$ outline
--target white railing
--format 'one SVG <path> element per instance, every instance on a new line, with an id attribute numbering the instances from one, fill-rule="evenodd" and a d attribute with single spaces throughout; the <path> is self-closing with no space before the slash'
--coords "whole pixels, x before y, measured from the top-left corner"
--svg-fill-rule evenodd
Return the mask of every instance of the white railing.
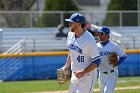
<path id="1" fill-rule="evenodd" d="M 66 38 L 56 38 L 55 35 L 57 32 L 57 28 L 23 28 L 5 28 L 4 30 L 3 28 L 2 48 L 0 48 L 4 51 L 8 51 L 7 50 L 14 45 L 19 41 L 24 38 L 25 40 L 23 45 L 25 45 L 24 47 L 24 51 L 33 51 L 31 52 L 38 51 L 48 51 L 63 50 L 67 50 L 66 43 Z M 125 50 L 127 48 L 132 49 L 136 49 L 140 48 L 140 31 L 140 27 L 128 27 L 126 28 L 114 27 L 109 28 L 111 29 L 110 39 L 121 45 Z"/>
<path id="2" fill-rule="evenodd" d="M 21 40 L 10 48 L 10 49 L 3 53 L 4 54 L 13 53 L 11 54 L 23 53 L 25 48 L 25 39 L 23 39 Z"/>
<path id="3" fill-rule="evenodd" d="M 60 38 L 56 38 L 55 35 L 58 31 L 57 32 L 57 28 L 5 28 L 3 29 L 2 50 L 5 51 L 7 50 L 14 45 L 19 41 L 24 38 L 25 40 L 25 50 L 23 51 L 48 51 L 61 50 L 65 50 L 67 49 L 66 44 L 66 37 L 61 38 L 60 36 Z M 65 32 L 68 30 L 66 29 L 63 31 Z"/>

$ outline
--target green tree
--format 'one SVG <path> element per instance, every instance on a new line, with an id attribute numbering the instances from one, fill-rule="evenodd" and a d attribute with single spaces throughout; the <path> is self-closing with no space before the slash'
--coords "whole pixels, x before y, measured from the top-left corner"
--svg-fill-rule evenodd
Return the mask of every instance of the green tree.
<path id="1" fill-rule="evenodd" d="M 30 16 L 24 13 L 2 13 L 1 18 L 2 19 L 5 21 L 1 23 L 0 21 L 0 26 L 3 27 L 28 27 L 29 21 L 28 16 Z M 30 11 L 30 10 L 32 7 L 37 1 L 38 0 L 0 0 L 0 11 Z"/>
<path id="2" fill-rule="evenodd" d="M 46 0 L 45 5 L 44 11 L 78 11 L 79 9 L 77 5 L 72 1 L 74 0 L 54 0 L 56 1 L 52 0 Z M 59 23 L 60 25 L 60 16 L 62 16 L 58 13 L 54 14 L 55 13 L 46 13 L 42 14 L 42 15 L 38 21 L 36 26 L 43 27 L 53 27 L 58 25 Z M 70 14 L 64 14 L 64 18 L 68 18 Z"/>
<path id="3" fill-rule="evenodd" d="M 111 10 L 115 11 L 113 10 L 119 11 L 123 10 L 124 11 L 130 11 L 137 10 L 137 0 L 111 0 L 109 6 L 108 4 L 108 9 L 106 10 L 113 11 Z M 122 13 L 122 23 L 123 21 L 122 25 L 125 26 L 133 26 L 137 25 L 138 21 L 137 23 L 137 13 L 133 13 L 125 12 L 127 13 Z M 105 20 L 104 20 L 102 25 L 117 26 L 121 25 L 119 24 L 120 22 L 119 17 L 120 19 L 120 14 L 116 13 L 108 13 Z"/>

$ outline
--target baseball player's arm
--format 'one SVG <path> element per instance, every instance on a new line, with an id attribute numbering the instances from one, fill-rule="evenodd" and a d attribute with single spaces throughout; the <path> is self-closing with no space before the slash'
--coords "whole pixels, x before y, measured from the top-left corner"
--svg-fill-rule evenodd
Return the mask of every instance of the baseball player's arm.
<path id="1" fill-rule="evenodd" d="M 71 59 L 69 53 L 65 64 L 61 69 L 65 70 L 63 71 L 67 70 L 71 63 Z"/>
<path id="2" fill-rule="evenodd" d="M 93 70 L 97 67 L 99 66 L 100 62 L 100 58 L 98 58 L 98 59 L 94 61 L 87 67 L 82 71 L 75 72 L 76 77 L 79 78 L 83 77 L 83 76 Z"/>
<path id="3" fill-rule="evenodd" d="M 85 68 L 83 72 L 84 74 L 88 73 L 93 70 L 97 67 L 99 66 L 101 60 L 100 59 L 99 57 L 98 59 L 97 59 L 93 61 L 92 62 L 89 66 Z"/>
<path id="4" fill-rule="evenodd" d="M 123 49 L 118 45 L 117 44 L 116 49 L 118 51 L 116 51 L 119 57 L 119 60 L 117 65 L 121 65 L 119 64 L 123 63 L 127 56 Z"/>
<path id="5" fill-rule="evenodd" d="M 119 61 L 117 65 L 120 65 L 126 58 L 126 56 L 122 56 L 124 57 L 119 57 Z"/>
<path id="6" fill-rule="evenodd" d="M 99 56 L 95 58 L 98 58 L 93 61 L 92 62 L 88 67 L 84 69 L 84 72 L 85 74 L 88 73 L 93 70 L 97 67 L 98 67 L 101 61 L 100 58 L 100 56 Z"/>

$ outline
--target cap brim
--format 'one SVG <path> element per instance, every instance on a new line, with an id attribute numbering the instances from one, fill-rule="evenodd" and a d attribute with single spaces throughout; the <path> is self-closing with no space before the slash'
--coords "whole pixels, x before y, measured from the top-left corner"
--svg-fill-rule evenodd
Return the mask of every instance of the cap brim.
<path id="1" fill-rule="evenodd" d="M 98 29 L 95 31 L 103 33 L 103 31 L 99 29 Z"/>
<path id="2" fill-rule="evenodd" d="M 106 33 L 101 30 L 97 30 L 97 32 L 107 34 L 109 33 Z"/>
<path id="3" fill-rule="evenodd" d="M 65 19 L 65 21 L 69 22 L 73 22 L 73 20 L 69 19 Z"/>

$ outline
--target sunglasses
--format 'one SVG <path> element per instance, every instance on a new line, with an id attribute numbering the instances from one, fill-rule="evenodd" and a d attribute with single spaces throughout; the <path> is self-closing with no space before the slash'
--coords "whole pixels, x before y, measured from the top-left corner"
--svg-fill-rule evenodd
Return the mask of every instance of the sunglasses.
<path id="1" fill-rule="evenodd" d="M 98 33 L 98 35 L 107 35 L 104 33 Z"/>

